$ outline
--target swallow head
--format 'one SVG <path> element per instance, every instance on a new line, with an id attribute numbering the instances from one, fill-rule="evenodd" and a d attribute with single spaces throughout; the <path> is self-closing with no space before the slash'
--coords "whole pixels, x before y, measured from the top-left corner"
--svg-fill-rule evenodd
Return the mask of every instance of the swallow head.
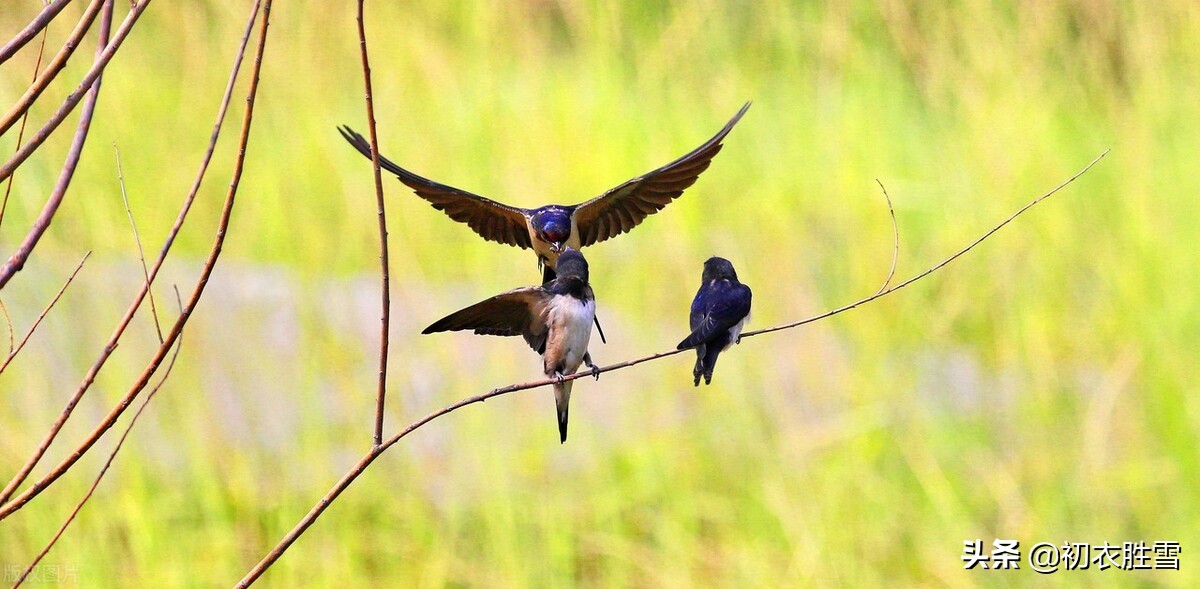
<path id="1" fill-rule="evenodd" d="M 582 280 L 582 282 L 587 283 L 589 278 L 588 262 L 579 251 L 566 247 L 557 260 L 555 270 L 559 279 L 568 278 L 577 278 Z"/>
<path id="2" fill-rule="evenodd" d="M 713 256 L 704 263 L 702 278 L 702 282 L 707 283 L 714 280 L 723 279 L 737 281 L 737 275 L 731 262 L 721 257 Z"/>
<path id="3" fill-rule="evenodd" d="M 571 222 L 569 212 L 561 208 L 552 206 L 541 209 L 533 216 L 531 223 L 538 238 L 542 241 L 549 244 L 552 252 L 556 254 L 562 252 L 571 235 Z"/>

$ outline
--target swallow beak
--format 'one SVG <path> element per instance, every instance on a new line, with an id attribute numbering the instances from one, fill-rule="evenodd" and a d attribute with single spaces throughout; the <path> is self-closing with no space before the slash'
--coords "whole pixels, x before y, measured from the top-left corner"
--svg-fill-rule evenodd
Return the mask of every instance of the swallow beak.
<path id="1" fill-rule="evenodd" d="M 551 252 L 555 254 L 559 254 L 563 251 L 564 247 L 564 242 L 555 242 L 550 245 Z"/>

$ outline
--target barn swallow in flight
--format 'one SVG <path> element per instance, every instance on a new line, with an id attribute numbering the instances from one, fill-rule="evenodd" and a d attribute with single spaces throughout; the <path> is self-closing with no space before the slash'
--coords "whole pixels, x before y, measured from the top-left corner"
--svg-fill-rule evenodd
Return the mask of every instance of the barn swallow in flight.
<path id="1" fill-rule="evenodd" d="M 532 349 L 542 356 L 544 374 L 559 381 L 553 385 L 557 411 L 560 442 L 565 442 L 567 435 L 568 407 L 573 381 L 561 381 L 564 375 L 574 373 L 582 363 L 587 365 L 598 381 L 599 369 L 591 360 L 588 347 L 595 311 L 594 294 L 588 283 L 588 264 L 580 252 L 567 248 L 557 258 L 557 278 L 543 285 L 518 288 L 492 297 L 444 317 L 423 330 L 423 334 L 446 331 L 473 330 L 475 334 L 510 336 L 521 335 Z"/>
<path id="2" fill-rule="evenodd" d="M 714 368 L 719 354 L 735 342 L 740 343 L 741 332 L 750 313 L 752 292 L 749 287 L 739 282 L 732 264 L 726 259 L 713 256 L 705 262 L 702 277 L 702 283 L 692 303 L 690 314 L 690 326 L 692 333 L 678 345 L 677 349 L 696 348 L 697 360 L 693 371 L 695 387 L 699 385 L 702 375 L 706 384 L 710 384 Z"/>
<path id="3" fill-rule="evenodd" d="M 689 153 L 664 166 L 619 185 L 588 201 L 574 205 L 547 205 L 531 209 L 514 207 L 456 188 L 429 180 L 402 168 L 381 155 L 379 164 L 437 209 L 445 212 L 451 219 L 466 224 L 484 239 L 528 249 L 532 247 L 538 258 L 539 268 L 544 269 L 543 283 L 553 280 L 556 260 L 566 247 L 576 250 L 600 242 L 630 230 L 648 216 L 662 209 L 696 181 L 722 147 L 722 141 L 751 105 L 748 101 L 716 135 Z M 365 157 L 371 158 L 370 144 L 360 135 L 343 125 L 339 130 L 344 138 Z"/>

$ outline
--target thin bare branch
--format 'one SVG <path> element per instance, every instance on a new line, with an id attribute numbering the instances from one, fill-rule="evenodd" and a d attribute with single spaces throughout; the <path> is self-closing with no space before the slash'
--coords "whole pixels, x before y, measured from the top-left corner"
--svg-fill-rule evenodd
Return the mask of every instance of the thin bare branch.
<path id="1" fill-rule="evenodd" d="M 230 221 L 244 166 L 268 30 L 271 0 L 265 0 L 254 64 L 245 107 L 237 156 L 212 247 L 185 308 L 147 366 L 122 399 L 79 445 L 61 462 L 29 488 L 0 507 L 0 521 L 25 505 L 66 472 L 106 433 L 129 405 L 145 387 L 166 357 L 198 304 L 221 253 Z"/>
<path id="2" fill-rule="evenodd" d="M 381 174 L 370 70 L 364 19 L 364 0 L 357 0 L 357 22 L 365 89 L 365 97 L 376 193 L 378 226 L 380 239 L 381 283 L 381 317 L 379 363 L 377 393 L 377 400 L 373 438 L 373 446 L 378 446 L 382 443 L 388 363 L 390 312 L 390 280 L 388 239 L 382 178 Z"/>
<path id="3" fill-rule="evenodd" d="M 905 287 L 940 269 L 965 254 L 1033 206 L 1056 193 L 1074 181 L 1085 173 L 1108 154 L 1110 150 L 1106 150 L 1073 176 L 1043 195 L 1031 201 L 977 239 L 971 243 L 927 270 L 883 291 L 828 312 L 796 322 L 749 332 L 743 333 L 742 338 L 793 328 L 820 320 L 847 311 L 863 304 L 867 303 Z"/>
<path id="4" fill-rule="evenodd" d="M 0 135 L 7 131 L 15 122 L 19 118 L 25 114 L 45 89 L 64 68 L 85 34 L 91 27 L 106 0 L 92 0 L 81 17 L 76 26 L 60 50 L 26 91 L 0 120 Z"/>
<path id="5" fill-rule="evenodd" d="M 132 7 L 111 41 L 91 67 L 75 90 L 70 93 L 59 108 L 28 142 L 24 145 L 6 162 L 0 168 L 0 180 L 7 178 L 54 132 L 61 123 L 75 108 L 85 93 L 99 77 L 119 48 L 151 0 L 142 0 Z M 8 280 L 1 269 L 0 269 L 0 287 Z"/>
<path id="6" fill-rule="evenodd" d="M 44 51 L 47 34 L 47 29 L 43 29 L 36 61 L 33 70 L 32 80 L 36 82 L 40 69 L 42 60 L 44 56 Z M 15 171 L 7 180 L 5 192 L 3 199 L 0 203 L 0 227 L 2 225 L 15 176 Z M 27 110 L 21 118 L 15 149 L 19 149 L 22 143 L 29 114 Z"/>
<path id="7" fill-rule="evenodd" d="M 899 232 L 893 205 L 887 191 L 882 182 L 877 179 L 876 181 L 879 185 L 885 197 L 887 204 L 892 226 L 894 239 L 892 263 L 888 274 L 883 284 L 875 294 L 878 295 L 886 289 L 894 277 L 898 262 L 899 248 Z"/>
<path id="8" fill-rule="evenodd" d="M 557 379 L 544 379 L 521 384 L 510 385 L 459 401 L 432 413 L 411 424 L 379 445 L 372 447 L 311 509 L 235 586 L 240 589 L 248 587 L 261 577 L 340 495 L 377 458 L 398 441 L 422 426 L 457 409 L 504 394 L 546 386 L 558 382 L 593 376 L 592 370 L 586 370 Z M 846 306 L 800 321 L 742 334 L 743 339 L 754 336 L 799 326 L 838 314 L 896 291 L 940 269 L 967 252 L 1033 206 L 1057 192 L 1084 174 L 1107 154 L 1108 149 L 1079 172 L 1048 192 L 1030 202 L 966 247 L 923 272 L 895 286 Z M 688 349 L 674 349 L 599 368 L 599 372 L 608 372 L 682 353 Z"/>
<path id="9" fill-rule="evenodd" d="M 101 78 L 97 75 L 91 83 L 91 88 L 87 91 L 84 106 L 67 159 L 62 168 L 56 185 L 38 217 L 15 252 L 0 268 L 0 290 L 15 274 L 21 270 L 42 236 L 51 223 L 68 189 L 88 136 L 101 85 Z M 112 18 L 112 0 L 105 1 L 99 34 L 96 63 L 99 64 L 109 39 Z M 31 153 L 40 142 L 35 142 L 36 138 L 18 149 L 18 154 L 26 150 Z"/>
<path id="10" fill-rule="evenodd" d="M 120 158 L 119 149 L 114 141 L 113 146 L 121 195 L 136 243 L 140 263 L 142 267 L 152 314 L 159 342 L 163 343 L 163 334 L 152 289 L 150 285 L 150 277 L 143 248 L 127 195 Z"/>
<path id="11" fill-rule="evenodd" d="M 149 392 L 133 415 L 89 489 L 66 518 L 48 543 L 25 569 L 12 586 L 15 589 L 23 583 L 57 542 L 93 494 L 114 461 L 123 444 L 139 418 L 151 400 L 166 382 L 170 375 L 183 344 L 182 333 L 175 346 L 169 362 L 161 378 Z M 182 301 L 178 303 L 182 312 Z"/>
<path id="12" fill-rule="evenodd" d="M 0 505 L 4 504 L 24 481 L 48 449 L 117 346 L 125 331 L 147 296 L 150 287 L 164 263 L 177 236 L 181 230 L 205 177 L 219 137 L 249 40 L 260 9 L 261 0 L 254 0 L 241 42 L 238 48 L 205 154 L 191 188 L 150 272 L 149 282 L 142 285 L 109 339 L 39 446 L 21 468 L 0 492 Z"/>
<path id="13" fill-rule="evenodd" d="M 14 349 L 10 341 L 10 352 L 2 364 L 0 364 L 0 373 L 2 373 L 24 347 L 38 327 L 70 285 L 82 268 L 92 252 L 89 250 L 83 257 L 73 272 L 71 273 L 52 299 L 46 306 L 41 313 L 30 327 L 19 344 Z M 12 331 L 10 322 L 10 339 Z M 7 311 L 5 313 L 7 319 Z"/>
<path id="14" fill-rule="evenodd" d="M 41 31 L 44 35 L 47 25 L 73 0 L 54 0 L 43 7 L 42 11 L 24 28 L 8 41 L 0 50 L 0 66 L 16 53 L 31 39 Z"/>
<path id="15" fill-rule="evenodd" d="M 11 355 L 15 348 L 15 331 L 9 314 L 6 306 L 1 299 L 0 302 L 0 310 L 3 314 L 7 328 L 9 344 L 9 354 Z M 0 367 L 0 372 L 1 374 L 4 368 Z"/>

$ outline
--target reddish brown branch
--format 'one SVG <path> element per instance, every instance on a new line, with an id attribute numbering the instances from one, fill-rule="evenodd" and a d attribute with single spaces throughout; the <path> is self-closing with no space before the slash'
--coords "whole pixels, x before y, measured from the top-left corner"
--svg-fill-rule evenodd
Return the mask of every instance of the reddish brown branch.
<path id="1" fill-rule="evenodd" d="M 382 443 L 388 363 L 390 315 L 390 286 L 389 253 L 384 194 L 380 166 L 376 122 L 374 112 L 372 87 L 364 20 L 364 0 L 357 0 L 357 22 L 365 89 L 365 97 L 376 194 L 378 226 L 380 239 L 381 283 L 381 317 L 379 363 L 377 393 L 377 399 L 373 437 L 373 446 L 378 446 Z"/>
<path id="2" fill-rule="evenodd" d="M 122 336 L 148 294 L 150 286 L 154 281 L 186 219 L 206 175 L 232 96 L 233 90 L 262 0 L 255 0 L 239 47 L 237 51 L 227 84 L 206 151 L 194 181 L 186 197 L 175 222 L 162 246 L 159 256 L 149 273 L 149 278 L 142 286 L 97 358 L 39 446 L 21 468 L 0 492 L 0 506 L 8 501 L 44 455 L 85 393 L 89 388 L 119 343 Z"/>
<path id="3" fill-rule="evenodd" d="M 61 297 L 80 271 L 90 255 L 92 251 L 88 251 L 83 257 L 73 272 L 71 273 L 52 299 L 46 306 L 41 313 L 30 327 L 18 345 L 10 350 L 10 352 L 2 364 L 0 364 L 0 373 L 3 373 L 7 367 L 20 352 L 29 340 L 35 331 Z"/>
<path id="4" fill-rule="evenodd" d="M 237 584 L 236 588 L 245 588 L 254 583 L 315 521 L 350 484 L 379 456 L 402 438 L 431 421 L 465 406 L 481 402 L 504 394 L 547 386 L 560 381 L 556 379 L 543 379 L 522 384 L 513 384 L 462 400 L 432 413 L 413 423 L 381 444 L 371 448 L 313 507 Z M 1085 173 L 1108 153 L 1107 149 L 1079 172 L 1048 192 L 1032 201 L 964 248 L 925 271 L 897 285 L 843 307 L 800 321 L 742 334 L 742 338 L 793 328 L 841 313 L 894 292 L 940 269 L 967 252 L 1033 206 L 1059 191 Z M 689 350 L 674 349 L 599 368 L 599 372 L 608 372 L 682 353 Z M 594 375 L 588 370 L 567 376 L 561 380 L 572 380 Z"/>
<path id="5" fill-rule="evenodd" d="M 46 39 L 46 29 L 43 29 L 32 77 L 33 82 L 37 80 L 43 58 Z M 0 225 L 2 225 L 15 176 L 15 171 L 7 180 L 5 192 L 3 199 L 0 203 Z M 21 118 L 21 123 L 18 132 L 16 144 L 16 149 L 19 149 L 22 143 L 29 114 L 27 110 Z"/>
<path id="6" fill-rule="evenodd" d="M 13 157 L 0 167 L 0 180 L 7 178 L 54 132 L 61 123 L 74 109 L 87 91 L 99 77 L 119 48 L 151 0 L 142 0 L 132 7 L 111 41 L 91 67 L 75 90 L 70 93 L 59 108 L 31 139 L 15 153 Z M 0 288 L 8 278 L 0 273 Z"/>
<path id="7" fill-rule="evenodd" d="M 44 31 L 48 25 L 72 0 L 55 0 L 43 7 L 42 11 L 23 29 L 7 42 L 0 50 L 0 66 L 23 47 L 27 42 L 40 32 Z"/>
<path id="8" fill-rule="evenodd" d="M 106 0 L 92 0 L 78 22 L 61 49 L 21 97 L 0 120 L 0 135 L 7 131 L 15 122 L 19 118 L 24 115 L 45 89 L 65 67 L 69 59 L 84 36 L 91 27 Z"/>
<path id="9" fill-rule="evenodd" d="M 134 413 L 115 446 L 109 454 L 105 463 L 98 473 L 89 489 L 76 505 L 47 544 L 25 569 L 12 586 L 15 589 L 21 585 L 54 546 L 88 501 L 113 463 L 124 442 L 148 404 L 165 383 L 171 373 L 183 343 L 182 335 L 177 341 L 174 351 L 161 379 L 150 391 Z"/>
<path id="10" fill-rule="evenodd" d="M 87 93 L 83 111 L 72 144 L 56 185 L 38 217 L 15 252 L 0 268 L 0 290 L 4 287 L 14 274 L 21 270 L 29 256 L 52 221 L 66 193 L 80 158 L 89 133 L 92 118 L 98 98 L 102 78 L 96 77 L 90 89 Z M 112 0 L 107 0 L 101 22 L 96 60 L 99 61 L 103 48 L 108 44 L 108 36 L 111 25 Z M 33 145 L 32 141 L 21 148 L 18 152 Z"/>
<path id="11" fill-rule="evenodd" d="M 237 157 L 213 245 L 187 304 L 154 357 L 123 398 L 91 433 L 74 449 L 70 455 L 28 489 L 0 507 L 0 521 L 22 507 L 60 477 L 76 463 L 115 422 L 129 405 L 145 387 L 180 336 L 188 320 L 198 304 L 222 250 L 244 166 L 245 158 L 250 132 L 268 29 L 271 0 L 266 0 L 263 5 L 263 17 L 260 22 L 260 32 L 254 65 L 246 102 Z"/>

